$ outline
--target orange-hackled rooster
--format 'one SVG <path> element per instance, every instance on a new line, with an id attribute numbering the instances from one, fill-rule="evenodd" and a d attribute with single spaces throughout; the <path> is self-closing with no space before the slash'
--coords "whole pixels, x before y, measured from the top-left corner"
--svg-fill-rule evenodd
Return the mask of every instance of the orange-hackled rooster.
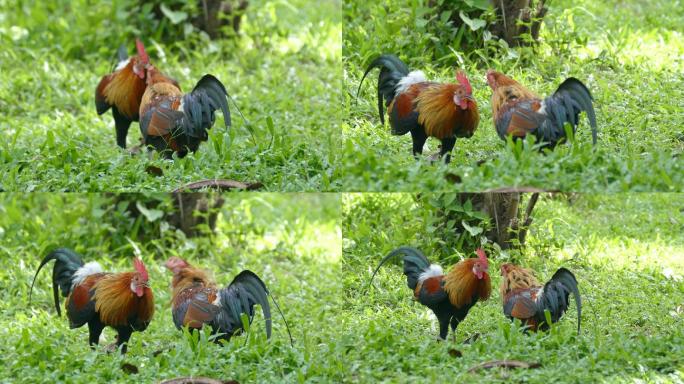
<path id="1" fill-rule="evenodd" d="M 575 276 L 568 270 L 562 267 L 557 270 L 549 281 L 543 287 L 535 278 L 532 271 L 507 263 L 501 266 L 502 282 L 500 288 L 503 305 L 504 313 L 510 320 L 519 319 L 529 329 L 535 331 L 539 329 L 546 331 L 549 327 L 545 315 L 545 311 L 549 310 L 551 323 L 557 322 L 569 307 L 569 293 L 573 294 L 577 308 L 577 331 L 580 332 L 581 310 L 581 300 Z"/>
<path id="2" fill-rule="evenodd" d="M 417 249 L 412 247 L 400 247 L 389 253 L 380 263 L 373 273 L 370 284 L 373 278 L 381 266 L 392 257 L 403 254 L 404 272 L 407 278 L 407 284 L 414 294 L 414 299 L 431 309 L 439 321 L 439 335 L 442 340 L 447 338 L 449 324 L 453 333 L 460 322 L 464 319 L 475 302 L 487 300 L 491 293 L 491 282 L 488 273 L 488 260 L 483 249 L 477 249 L 478 258 L 471 258 L 463 260 L 454 265 L 449 272 L 445 275 L 441 266 L 430 263 L 426 257 Z"/>
<path id="3" fill-rule="evenodd" d="M 73 251 L 65 248 L 61 248 L 53 251 L 43 259 L 32 282 L 31 291 L 36 278 L 43 266 L 51 260 L 55 260 L 53 271 L 53 292 L 56 311 L 61 316 L 58 297 L 59 289 L 66 298 L 65 306 L 71 329 L 87 324 L 89 329 L 89 342 L 92 347 L 97 345 L 104 327 L 109 326 L 115 329 L 118 333 L 116 345 L 121 348 L 121 353 L 126 353 L 128 341 L 134 331 L 142 332 L 147 328 L 154 314 L 154 297 L 149 285 L 148 273 L 141 259 L 134 259 L 134 272 L 112 273 L 105 273 L 97 262 L 83 263 L 80 256 Z"/>
<path id="4" fill-rule="evenodd" d="M 583 83 L 577 79 L 571 77 L 565 80 L 552 95 L 543 100 L 514 80 L 497 71 L 489 70 L 486 75 L 487 81 L 493 92 L 491 102 L 494 122 L 497 133 L 504 141 L 509 134 L 514 139 L 524 138 L 528 134 L 535 136 L 538 142 L 543 142 L 552 148 L 560 141 L 566 138 L 565 123 L 570 123 L 574 134 L 577 127 L 580 112 L 586 112 L 592 131 L 592 140 L 596 145 L 597 137 L 597 130 L 595 113 L 593 106 L 591 93 Z"/>
<path id="5" fill-rule="evenodd" d="M 139 120 L 139 110 L 141 101 L 146 88 L 146 68 L 150 63 L 149 58 L 141 41 L 136 39 L 137 55 L 129 58 L 125 46 L 121 46 L 118 51 L 118 58 L 119 62 L 114 72 L 103 77 L 96 88 L 95 99 L 97 114 L 102 115 L 111 108 L 114 119 L 117 139 L 117 144 L 122 148 L 126 148 L 126 138 L 131 122 Z"/>
<path id="6" fill-rule="evenodd" d="M 267 338 L 270 338 L 272 325 L 270 307 L 267 296 L 270 296 L 284 321 L 289 333 L 289 328 L 286 321 L 275 300 L 266 287 L 264 282 L 254 273 L 248 270 L 241 271 L 226 288 L 218 289 L 213 281 L 204 270 L 194 267 L 184 260 L 177 257 L 171 257 L 164 265 L 173 273 L 172 288 L 172 315 L 174 323 L 179 330 L 186 325 L 190 330 L 200 329 L 205 325 L 209 325 L 214 333 L 218 335 L 216 341 L 223 339 L 227 341 L 235 334 L 243 331 L 242 314 L 246 314 L 251 324 L 255 314 L 254 308 L 257 304 L 261 306 L 265 321 Z"/>
<path id="7" fill-rule="evenodd" d="M 215 110 L 220 109 L 223 113 L 226 130 L 231 124 L 231 118 L 227 102 L 228 94 L 223 84 L 216 78 L 209 73 L 201 78 L 190 93 L 184 95 L 175 83 L 152 66 L 148 66 L 146 79 L 147 87 L 143 95 L 139 110 L 141 131 L 146 145 L 151 145 L 158 151 L 163 153 L 167 158 L 171 158 L 173 152 L 177 152 L 179 157 L 183 157 L 190 151 L 195 152 L 198 148 L 200 143 L 208 139 L 208 130 L 213 126 L 215 119 Z"/>
<path id="8" fill-rule="evenodd" d="M 361 80 L 360 87 L 368 73 L 375 68 L 380 68 L 378 83 L 378 106 L 381 123 L 384 124 L 384 116 L 383 97 L 393 135 L 402 135 L 411 132 L 414 156 L 421 154 L 425 143 L 428 137 L 433 137 L 441 141 L 440 155 L 448 163 L 457 138 L 470 138 L 479 124 L 479 115 L 477 104 L 472 95 L 472 88 L 465 74 L 459 71 L 456 76 L 457 83 L 443 83 L 429 82 L 422 71 L 409 71 L 407 66 L 395 56 L 386 54 L 377 58 L 370 64 Z"/>

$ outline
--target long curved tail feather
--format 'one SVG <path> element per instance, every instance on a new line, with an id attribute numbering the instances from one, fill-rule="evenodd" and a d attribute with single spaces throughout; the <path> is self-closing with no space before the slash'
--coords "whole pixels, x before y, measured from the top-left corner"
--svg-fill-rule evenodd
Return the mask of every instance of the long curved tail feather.
<path id="1" fill-rule="evenodd" d="M 41 269 L 51 260 L 55 260 L 55 264 L 53 270 L 53 294 L 55 307 L 59 316 L 61 316 L 61 311 L 59 305 L 59 292 L 60 288 L 63 296 L 67 297 L 71 290 L 72 279 L 77 270 L 83 266 L 84 264 L 79 255 L 70 249 L 64 248 L 58 248 L 53 251 L 43 258 L 33 279 L 30 290 L 29 299 L 30 306 L 32 295 L 32 290 L 37 276 Z"/>
<path id="2" fill-rule="evenodd" d="M 389 105 L 396 95 L 396 87 L 400 80 L 409 74 L 409 69 L 397 56 L 390 54 L 383 54 L 372 61 L 366 70 L 360 82 L 357 92 L 357 99 L 362 84 L 369 72 L 375 68 L 380 68 L 380 72 L 378 80 L 378 109 L 381 122 L 384 124 L 384 109 Z M 383 107 L 383 97 L 386 104 Z"/>
<path id="3" fill-rule="evenodd" d="M 374 277 L 382 265 L 388 260 L 398 255 L 404 254 L 403 262 L 404 264 L 404 273 L 407 278 L 407 284 L 410 289 L 415 290 L 421 273 L 430 267 L 430 262 L 419 250 L 413 247 L 403 246 L 391 251 L 388 255 L 384 257 L 374 271 L 368 285 L 368 289 L 370 289 Z"/>

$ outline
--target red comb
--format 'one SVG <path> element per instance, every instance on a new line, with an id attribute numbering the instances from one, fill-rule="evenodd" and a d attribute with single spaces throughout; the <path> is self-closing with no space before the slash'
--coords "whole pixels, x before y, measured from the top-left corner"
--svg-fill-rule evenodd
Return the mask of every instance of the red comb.
<path id="1" fill-rule="evenodd" d="M 173 256 L 166 261 L 165 266 L 174 273 L 176 273 L 182 269 L 191 266 L 186 261 L 176 256 Z"/>
<path id="2" fill-rule="evenodd" d="M 486 255 L 483 249 L 479 248 L 476 251 L 477 254 L 480 260 L 481 261 L 488 264 L 488 260 Z"/>
<path id="3" fill-rule="evenodd" d="M 456 76 L 457 80 L 465 89 L 466 93 L 471 94 L 472 92 L 472 88 L 470 83 L 464 72 L 460 71 L 458 71 Z"/>
<path id="4" fill-rule="evenodd" d="M 140 274 L 143 281 L 148 281 L 149 278 L 148 273 L 144 264 L 141 259 L 135 257 L 134 262 L 134 267 L 136 271 Z"/>
<path id="5" fill-rule="evenodd" d="M 148 64 L 149 62 L 149 57 L 146 52 L 143 43 L 138 39 L 136 39 L 136 46 L 139 58 L 144 64 Z"/>

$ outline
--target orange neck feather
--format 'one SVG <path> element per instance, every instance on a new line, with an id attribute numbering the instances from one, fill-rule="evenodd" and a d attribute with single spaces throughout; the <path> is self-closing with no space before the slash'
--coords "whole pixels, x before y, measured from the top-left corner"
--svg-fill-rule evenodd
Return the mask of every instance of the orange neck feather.
<path id="1" fill-rule="evenodd" d="M 489 275 L 485 273 L 483 279 L 478 279 L 476 275 L 472 272 L 473 266 L 478 259 L 472 258 L 463 260 L 452 267 L 451 271 L 446 275 L 444 289 L 449 296 L 449 300 L 455 307 L 461 307 L 472 303 L 474 297 L 477 296 L 477 299 L 483 301 L 488 299 L 491 293 L 491 283 Z"/>
<path id="2" fill-rule="evenodd" d="M 541 285 L 534 276 L 531 270 L 512 265 L 513 264 L 506 264 L 508 271 L 504 273 L 500 287 L 500 293 L 502 298 L 506 297 L 507 294 L 514 290 L 521 289 L 526 289 L 534 287 L 540 287 Z"/>
<path id="3" fill-rule="evenodd" d="M 215 284 L 207 272 L 201 269 L 190 266 L 181 269 L 178 273 L 174 274 L 172 282 L 172 300 L 181 292 L 186 289 L 194 286 L 198 286 L 211 288 L 215 288 Z"/>
<path id="4" fill-rule="evenodd" d="M 142 297 L 137 297 L 130 287 L 135 272 L 126 272 L 105 276 L 94 285 L 95 293 L 93 298 L 95 301 L 95 310 L 99 313 L 100 319 L 105 325 L 112 326 L 124 326 L 128 324 L 131 317 L 136 317 L 145 321 L 150 321 L 154 313 L 154 301 L 152 292 L 150 288 L 144 287 Z"/>
<path id="5" fill-rule="evenodd" d="M 416 98 L 416 110 L 419 112 L 418 121 L 424 128 L 427 135 L 441 140 L 445 138 L 454 136 L 455 129 L 466 129 L 473 132 L 479 121 L 479 115 L 476 103 L 470 101 L 468 109 L 464 110 L 455 104 L 453 100 L 454 92 L 462 85 L 454 84 L 435 84 L 423 90 Z"/>
<path id="6" fill-rule="evenodd" d="M 496 79 L 497 88 L 492 91 L 491 103 L 494 121 L 499 117 L 499 112 L 501 107 L 509 101 L 517 99 L 517 100 L 532 99 L 540 99 L 537 95 L 527 89 L 516 81 L 500 74 Z"/>
<path id="7" fill-rule="evenodd" d="M 124 68 L 112 74 L 111 80 L 104 89 L 103 93 L 107 102 L 111 105 L 113 105 L 125 116 L 130 119 L 137 120 L 138 118 L 139 106 L 146 87 L 145 80 L 137 76 L 133 71 L 133 67 L 137 60 L 134 56 Z"/>

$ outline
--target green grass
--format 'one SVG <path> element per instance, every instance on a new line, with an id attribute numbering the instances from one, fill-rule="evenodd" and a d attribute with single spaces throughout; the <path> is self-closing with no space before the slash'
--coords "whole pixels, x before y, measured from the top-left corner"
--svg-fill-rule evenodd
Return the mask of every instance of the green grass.
<path id="1" fill-rule="evenodd" d="M 613 191 L 681 191 L 683 186 L 684 118 L 682 114 L 684 69 L 681 25 L 684 21 L 684 11 L 677 3 L 663 0 L 636 2 L 553 1 L 548 4 L 550 8 L 542 28 L 540 44 L 534 48 L 510 49 L 492 40 L 482 42 L 482 34 L 476 35 L 479 47 L 465 51 L 454 45 L 453 29 L 422 1 L 397 1 L 367 2 L 351 0 L 344 3 L 343 63 L 349 116 L 343 126 L 344 153 L 340 165 L 343 191 L 401 191 L 452 190 L 475 191 L 514 186 L 529 186 L 566 191 L 600 192 Z M 453 81 L 455 68 L 464 68 L 469 75 L 481 114 L 480 126 L 472 138 L 457 140 L 451 165 L 431 164 L 426 160 L 417 162 L 411 157 L 411 136 L 391 136 L 388 127 L 380 126 L 376 102 L 377 69 L 365 82 L 358 100 L 354 96 L 365 68 L 372 59 L 382 53 L 397 53 L 411 68 L 424 70 L 429 78 L 444 82 Z M 587 84 L 594 96 L 599 130 L 598 146 L 592 149 L 589 124 L 584 116 L 573 144 L 560 147 L 550 154 L 540 154 L 530 148 L 517 147 L 500 140 L 493 127 L 489 100 L 491 93 L 485 82 L 484 73 L 487 68 L 494 68 L 508 74 L 540 95 L 548 95 L 568 76 L 577 77 Z M 424 149 L 426 154 L 436 153 L 439 142 L 431 138 Z"/>
<path id="2" fill-rule="evenodd" d="M 191 35 L 187 40 L 164 42 L 155 39 L 156 33 L 141 35 L 146 26 L 127 10 L 138 2 L 99 3 L 62 1 L 48 6 L 5 0 L 0 2 L 0 152 L 0 191 L 170 191 L 186 183 L 203 179 L 220 178 L 263 183 L 266 191 L 314 191 L 335 189 L 338 184 L 332 179 L 339 154 L 334 145 L 341 119 L 337 106 L 342 100 L 342 80 L 340 64 L 341 15 L 339 2 L 333 0 L 320 2 L 314 9 L 304 0 L 251 1 L 243 20 L 241 35 L 235 39 L 210 41 Z M 189 90 L 205 73 L 211 73 L 222 81 L 249 123 L 242 120 L 231 104 L 233 127 L 226 132 L 220 112 L 207 142 L 202 144 L 198 152 L 182 160 L 168 161 L 145 154 L 133 155 L 116 147 L 113 119 L 110 112 L 99 118 L 95 111 L 94 90 L 101 77 L 110 72 L 118 44 L 125 43 L 132 53 L 134 36 L 140 36 L 146 44 L 153 63 L 180 82 L 182 89 Z M 128 147 L 139 145 L 140 136 L 138 123 L 133 123 L 128 136 Z M 150 165 L 163 170 L 163 177 L 145 172 Z"/>
<path id="3" fill-rule="evenodd" d="M 343 270 L 347 315 L 340 327 L 347 330 L 340 337 L 345 340 L 350 368 L 346 375 L 358 382 L 518 382 L 537 383 L 560 382 L 602 382 L 681 383 L 684 379 L 684 235 L 684 196 L 669 194 L 629 194 L 562 196 L 543 195 L 536 206 L 526 248 L 521 252 L 490 252 L 490 274 L 494 288 L 490 300 L 476 305 L 456 331 L 457 341 L 437 342 L 437 321 L 428 309 L 413 301 L 399 263 L 389 263 L 380 270 L 370 291 L 366 290 L 372 271 L 384 255 L 398 246 L 413 245 L 425 251 L 429 258 L 446 266 L 472 254 L 453 248 L 447 253 L 435 253 L 439 239 L 431 238 L 422 205 L 407 194 L 357 194 L 343 197 Z M 569 268 L 577 276 L 583 301 L 582 334 L 577 336 L 575 304 L 550 332 L 525 335 L 503 316 L 498 288 L 500 283 L 499 264 L 510 261 L 532 268 L 545 282 L 560 265 Z M 490 369 L 470 375 L 467 370 L 483 361 L 509 359 L 541 363 L 541 368 L 513 370 Z M 461 342 L 476 332 L 482 335 L 474 344 L 466 345 Z M 450 349 L 462 351 L 462 357 L 451 357 Z"/>
<path id="4" fill-rule="evenodd" d="M 0 383 L 29 383 L 156 382 L 180 376 L 204 376 L 243 382 L 339 382 L 344 374 L 340 361 L 336 361 L 336 332 L 330 320 L 341 315 L 340 298 L 339 261 L 341 257 L 340 202 L 338 195 L 308 194 L 226 194 L 224 208 L 220 211 L 216 234 L 188 239 L 174 230 L 155 228 L 155 223 L 143 222 L 147 240 L 135 240 L 147 265 L 155 298 L 155 317 L 146 332 L 133 334 L 128 354 L 106 353 L 101 349 L 93 351 L 87 346 L 87 327 L 70 330 L 66 318 L 57 318 L 52 301 L 50 270 L 41 271 L 33 291 L 33 304 L 28 306 L 29 285 L 40 259 L 55 246 L 72 246 L 88 260 L 97 260 L 109 271 L 130 270 L 133 248 L 126 238 L 139 239 L 129 225 L 136 221 L 128 216 L 115 219 L 118 208 L 112 205 L 112 198 L 101 195 L 66 195 L 34 193 L 27 197 L 17 194 L 0 194 L 0 259 L 5 264 L 0 272 L 3 288 L 0 293 Z M 170 308 L 170 275 L 162 265 L 169 256 L 180 256 L 212 271 L 220 285 L 228 284 L 240 270 L 249 269 L 261 276 L 278 301 L 292 330 L 294 347 L 290 346 L 284 323 L 274 312 L 272 340 L 266 341 L 262 314 L 258 314 L 248 333 L 235 337 L 223 347 L 208 343 L 205 336 L 198 343 L 174 328 Z M 101 346 L 114 342 L 115 332 L 107 328 Z M 134 364 L 140 371 L 129 375 L 121 369 L 123 363 Z"/>

